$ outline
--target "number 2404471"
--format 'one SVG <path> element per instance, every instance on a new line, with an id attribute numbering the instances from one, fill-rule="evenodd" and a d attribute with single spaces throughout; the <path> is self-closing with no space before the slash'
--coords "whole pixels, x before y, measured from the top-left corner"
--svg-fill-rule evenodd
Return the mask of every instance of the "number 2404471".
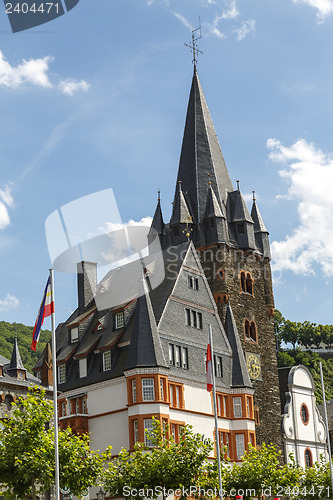
<path id="1" fill-rule="evenodd" d="M 29 6 L 27 2 L 19 3 L 11 3 L 9 2 L 5 4 L 7 14 L 17 14 L 21 13 L 26 14 L 36 14 L 41 13 L 50 14 L 53 9 L 58 15 L 59 11 L 59 2 L 47 2 L 35 3 Z"/>

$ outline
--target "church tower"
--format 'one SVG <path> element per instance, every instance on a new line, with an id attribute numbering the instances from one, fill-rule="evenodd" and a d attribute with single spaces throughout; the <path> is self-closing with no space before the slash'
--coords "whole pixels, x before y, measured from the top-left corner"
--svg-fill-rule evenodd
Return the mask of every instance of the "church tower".
<path id="1" fill-rule="evenodd" d="M 255 391 L 254 397 L 257 443 L 273 443 L 281 447 L 280 426 L 281 412 L 273 318 L 274 308 L 268 234 L 255 199 L 250 214 L 239 187 L 239 180 L 235 190 L 232 184 L 196 70 L 195 65 L 187 111 L 171 219 L 169 224 L 164 224 L 159 200 L 153 224 L 163 248 L 183 243 L 188 237 L 194 243 L 218 308 L 220 319 L 230 332 L 230 305 L 233 312 L 232 323 L 236 325 L 248 372 Z"/>

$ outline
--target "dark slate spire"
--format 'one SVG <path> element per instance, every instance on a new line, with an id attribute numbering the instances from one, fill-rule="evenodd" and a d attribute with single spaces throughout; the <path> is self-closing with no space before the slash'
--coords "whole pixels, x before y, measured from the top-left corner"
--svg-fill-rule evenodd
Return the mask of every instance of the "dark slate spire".
<path id="1" fill-rule="evenodd" d="M 255 197 L 253 197 L 253 204 L 251 212 L 251 216 L 253 220 L 254 224 L 254 229 L 255 239 L 256 245 L 258 249 L 264 256 L 269 258 L 271 257 L 270 250 L 269 240 L 268 236 L 269 234 L 266 228 L 258 208 L 256 202 Z"/>
<path id="2" fill-rule="evenodd" d="M 178 181 L 178 188 L 176 192 L 173 207 L 172 215 L 170 221 L 170 225 L 175 224 L 182 224 L 191 223 L 190 218 L 192 214 L 191 214 L 183 193 L 181 185 L 181 181 Z"/>
<path id="3" fill-rule="evenodd" d="M 154 250 L 159 251 L 162 246 L 163 249 L 164 245 L 165 233 L 166 233 L 165 228 L 160 202 L 160 193 L 158 190 L 158 201 L 157 205 L 153 219 L 148 235 L 148 242 L 150 249 L 150 253 L 154 253 Z M 154 246 L 157 242 L 158 246 Z"/>
<path id="4" fill-rule="evenodd" d="M 162 349 L 155 319 L 145 280 L 143 277 L 140 288 L 133 319 L 133 329 L 127 359 L 126 370 L 133 369 L 137 367 L 151 367 L 158 366 L 167 367 Z"/>
<path id="5" fill-rule="evenodd" d="M 227 206 L 227 212 L 229 227 L 229 234 L 230 240 L 237 244 L 237 247 L 248 250 L 255 250 L 256 244 L 255 245 L 254 227 L 254 223 L 250 215 L 243 197 L 238 186 L 238 189 L 232 192 L 228 193 Z"/>
<path id="6" fill-rule="evenodd" d="M 245 359 L 240 340 L 236 324 L 234 318 L 232 310 L 230 304 L 228 304 L 227 308 L 225 324 L 225 330 L 233 353 L 232 364 L 232 387 L 248 387 L 252 388 L 252 385 L 247 368 Z"/>
<path id="7" fill-rule="evenodd" d="M 207 199 L 205 213 L 205 218 L 217 217 L 226 219 L 223 210 L 217 199 L 215 194 L 211 186 L 209 186 L 207 195 Z"/>
<path id="8" fill-rule="evenodd" d="M 208 186 L 207 181 L 209 176 L 213 189 L 216 194 L 217 199 L 221 206 L 226 200 L 226 191 L 233 191 L 232 185 L 217 137 L 214 127 L 205 99 L 197 73 L 196 68 L 194 68 L 194 72 L 188 106 L 180 160 L 177 180 L 181 180 L 183 191 L 188 196 L 195 221 L 199 222 L 203 221 L 206 205 Z"/>
<path id="9" fill-rule="evenodd" d="M 18 370 L 22 370 L 22 371 L 26 372 L 26 370 L 23 365 L 21 357 L 18 346 L 17 337 L 16 333 L 15 335 L 14 344 L 11 359 L 9 366 L 7 370 L 10 375 L 18 376 Z"/>

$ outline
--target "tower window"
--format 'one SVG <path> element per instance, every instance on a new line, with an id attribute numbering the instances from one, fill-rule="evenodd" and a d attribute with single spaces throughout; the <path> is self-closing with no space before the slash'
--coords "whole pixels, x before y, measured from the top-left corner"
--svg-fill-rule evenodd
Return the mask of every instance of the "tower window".
<path id="1" fill-rule="evenodd" d="M 234 417 L 237 418 L 241 418 L 242 416 L 242 405 L 241 398 L 239 397 L 234 397 L 233 400 L 233 405 Z"/>
<path id="2" fill-rule="evenodd" d="M 139 435 L 138 424 L 138 420 L 134 420 L 133 422 L 134 438 L 134 443 L 137 443 L 139 440 Z"/>
<path id="3" fill-rule="evenodd" d="M 123 311 L 121 312 L 116 314 L 115 317 L 115 327 L 116 329 L 121 328 L 124 326 L 124 313 Z"/>
<path id="4" fill-rule="evenodd" d="M 153 428 L 153 420 L 151 419 L 144 419 L 144 423 L 145 439 L 145 446 L 148 447 L 153 447 L 153 432 L 152 434 Z"/>
<path id="5" fill-rule="evenodd" d="M 301 413 L 300 411 L 302 421 L 304 425 L 307 425 L 309 422 L 309 411 L 307 405 L 303 403 L 301 406 Z"/>
<path id="6" fill-rule="evenodd" d="M 152 378 L 145 378 L 143 379 L 142 380 L 142 395 L 143 401 L 154 401 L 155 399 L 154 383 L 154 379 Z"/>
<path id="7" fill-rule="evenodd" d="M 245 452 L 245 443 L 244 434 L 236 434 L 236 447 L 237 459 L 240 460 L 244 454 Z"/>
<path id="8" fill-rule="evenodd" d="M 245 320 L 244 326 L 245 338 L 248 341 L 253 342 L 257 342 L 257 329 L 256 325 L 254 321 Z"/>
<path id="9" fill-rule="evenodd" d="M 242 235 L 245 234 L 245 223 L 241 222 L 239 223 L 237 223 L 237 229 L 238 235 Z"/>
<path id="10" fill-rule="evenodd" d="M 243 269 L 240 274 L 241 291 L 244 293 L 249 293 L 247 294 L 253 295 L 253 280 L 252 276 L 250 272 L 245 272 Z"/>
<path id="11" fill-rule="evenodd" d="M 132 379 L 132 402 L 135 403 L 136 403 L 137 397 L 136 382 L 135 378 L 133 381 Z"/>

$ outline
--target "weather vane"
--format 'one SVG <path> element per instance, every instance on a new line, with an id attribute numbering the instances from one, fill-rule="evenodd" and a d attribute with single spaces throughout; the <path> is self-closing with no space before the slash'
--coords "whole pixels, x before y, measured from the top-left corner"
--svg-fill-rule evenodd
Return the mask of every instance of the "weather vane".
<path id="1" fill-rule="evenodd" d="M 200 16 L 199 18 L 199 27 L 196 29 L 192 30 L 192 43 L 190 44 L 185 43 L 185 46 L 189 47 L 193 55 L 193 57 L 192 61 L 194 65 L 194 67 L 196 67 L 197 59 L 196 57 L 199 53 L 202 54 L 204 53 L 202 51 L 198 49 L 197 45 L 197 41 L 202 38 L 201 31 L 201 25 Z"/>

